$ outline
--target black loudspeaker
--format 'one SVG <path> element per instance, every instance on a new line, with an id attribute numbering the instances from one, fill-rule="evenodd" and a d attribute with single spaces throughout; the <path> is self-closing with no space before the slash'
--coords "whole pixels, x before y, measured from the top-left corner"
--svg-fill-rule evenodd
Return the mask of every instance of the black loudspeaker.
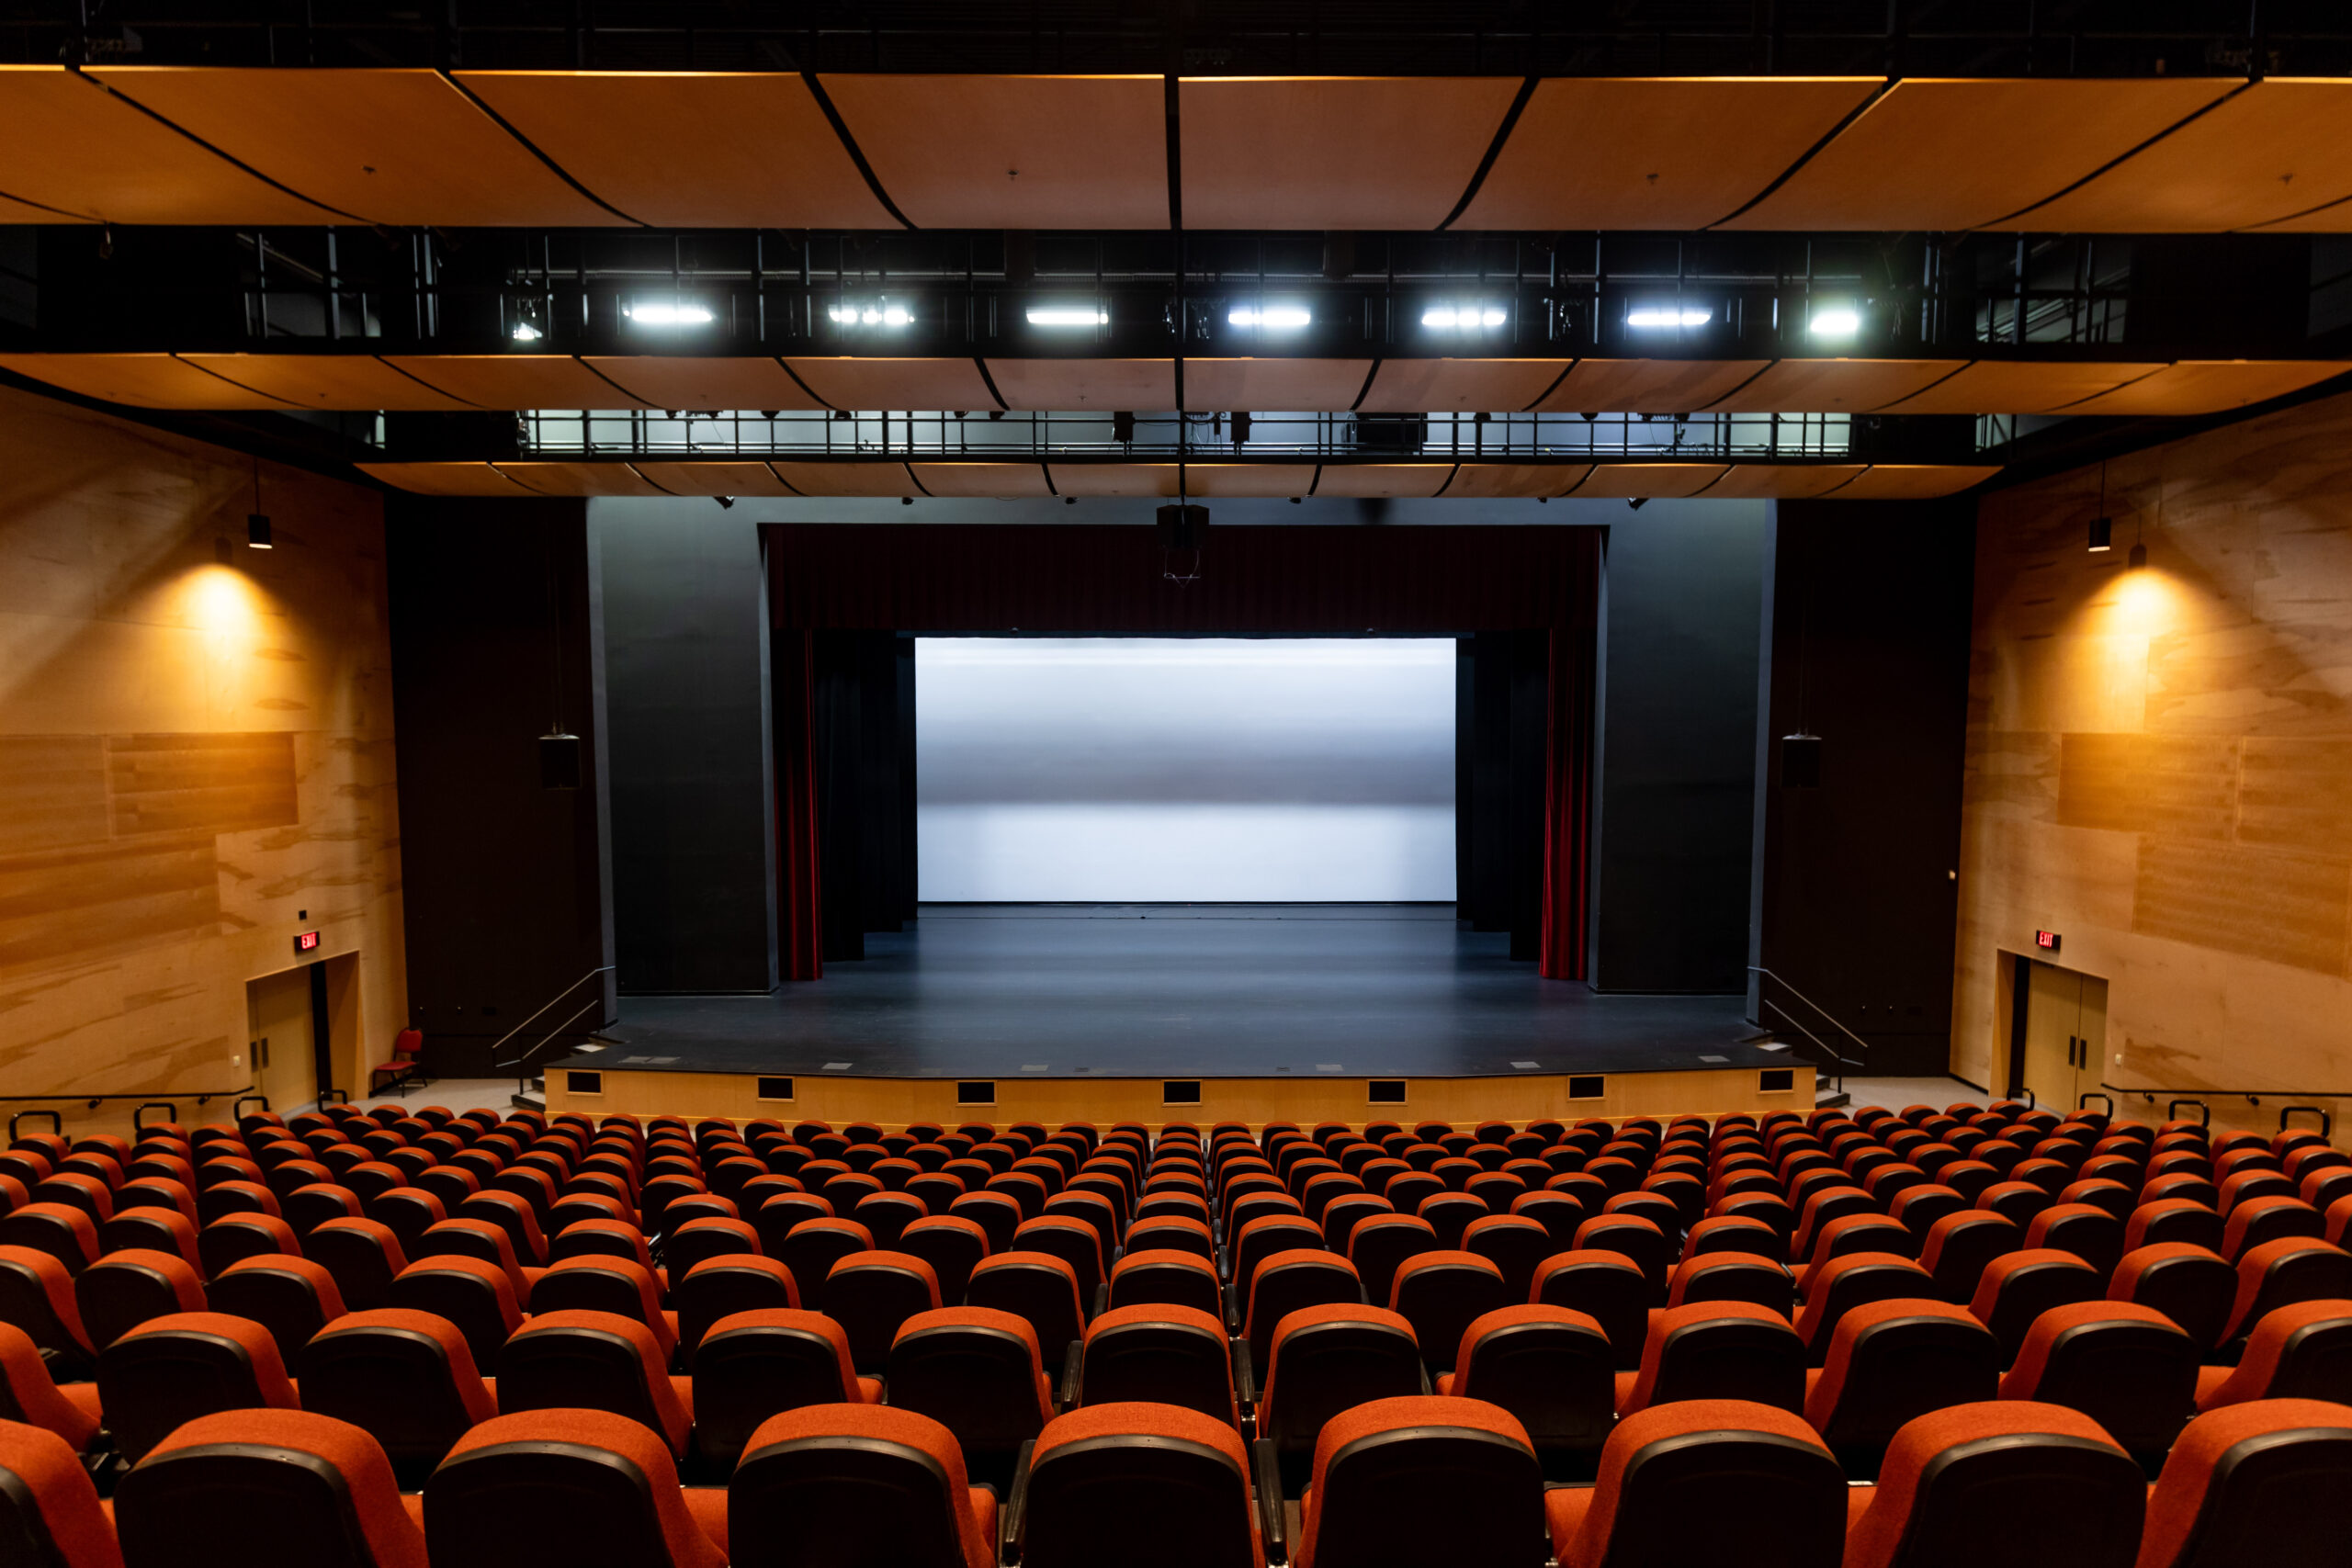
<path id="1" fill-rule="evenodd" d="M 1196 552 L 1203 548 L 1209 520 L 1209 509 L 1200 504 L 1169 504 L 1158 508 L 1156 526 L 1161 549 L 1173 552 Z"/>
<path id="2" fill-rule="evenodd" d="M 1799 733 L 1781 737 L 1781 783 L 1784 788 L 1817 788 L 1821 783 L 1822 739 L 1810 734 Z"/>
<path id="3" fill-rule="evenodd" d="M 552 790 L 576 790 L 582 786 L 582 756 L 580 737 L 561 732 L 540 736 L 537 741 L 542 788 Z"/>

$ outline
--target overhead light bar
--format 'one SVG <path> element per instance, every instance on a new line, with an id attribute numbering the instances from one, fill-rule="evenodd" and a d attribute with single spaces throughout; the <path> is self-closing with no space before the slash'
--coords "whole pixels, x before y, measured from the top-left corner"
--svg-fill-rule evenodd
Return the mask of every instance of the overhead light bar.
<path id="1" fill-rule="evenodd" d="M 1277 330 L 1295 330 L 1306 327 L 1311 321 L 1311 313 L 1306 308 L 1296 306 L 1236 306 L 1228 312 L 1228 323 L 1234 326 Z"/>
<path id="2" fill-rule="evenodd" d="M 697 305 L 639 301 L 622 306 L 623 312 L 638 324 L 655 326 L 696 325 L 709 324 L 715 318 L 710 309 Z"/>
<path id="3" fill-rule="evenodd" d="M 1692 328 L 1703 325 L 1712 320 L 1712 310 L 1691 307 L 1641 307 L 1629 311 L 1624 320 L 1629 327 L 1640 329 Z"/>
<path id="4" fill-rule="evenodd" d="M 831 307 L 828 313 L 831 321 L 842 325 L 877 325 L 891 328 L 904 328 L 911 322 L 911 313 L 906 305 L 876 301 L 862 305 L 842 304 Z"/>
<path id="5" fill-rule="evenodd" d="M 519 322 L 513 328 L 511 335 L 513 340 L 518 342 L 532 342 L 539 340 L 543 335 L 537 328 L 527 322 Z"/>
<path id="6" fill-rule="evenodd" d="M 1507 321 L 1507 311 L 1499 306 L 1469 303 L 1459 305 L 1432 306 L 1425 310 L 1420 319 L 1422 327 L 1442 330 L 1467 330 L 1499 327 Z"/>
<path id="7" fill-rule="evenodd" d="M 1025 318 L 1030 325 L 1050 327 L 1093 327 L 1108 324 L 1108 311 L 1098 305 L 1048 305 L 1027 308 Z"/>
<path id="8" fill-rule="evenodd" d="M 1813 335 L 1820 337 L 1850 338 L 1860 331 L 1861 321 L 1860 312 L 1851 307 L 1833 307 L 1821 310 L 1811 316 L 1808 329 Z"/>

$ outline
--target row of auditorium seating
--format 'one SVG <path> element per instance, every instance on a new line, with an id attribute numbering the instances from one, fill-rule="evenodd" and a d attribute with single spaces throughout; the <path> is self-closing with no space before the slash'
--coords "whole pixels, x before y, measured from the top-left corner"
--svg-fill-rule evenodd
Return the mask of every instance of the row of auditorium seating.
<path id="1" fill-rule="evenodd" d="M 1451 1561 L 1508 1568 L 1738 1562 L 1745 1568 L 1917 1568 L 1996 1562 L 2005 1568 L 2315 1568 L 2338 1562 L 2352 1529 L 2352 1407 L 2298 1399 L 2251 1403 L 2199 1416 L 2153 1483 L 2097 1423 L 2068 1408 L 2027 1401 L 1961 1404 L 1905 1425 L 1876 1484 L 1852 1484 L 1815 1434 L 1785 1411 L 1734 1399 L 1664 1404 L 1628 1419 L 1611 1435 L 1594 1485 L 1546 1487 L 1526 1430 L 1504 1409 L 1473 1398 L 1416 1395 L 1369 1402 L 1329 1422 L 1315 1448 L 1311 1486 L 1296 1507 L 1275 1501 L 1264 1466 L 1227 1425 L 1173 1405 L 1121 1402 L 1056 1417 L 1025 1449 L 1006 1500 L 969 1483 L 956 1438 L 914 1413 L 855 1404 L 810 1405 L 764 1421 L 724 1489 L 681 1487 L 668 1451 L 645 1426 L 599 1411 L 557 1410 L 497 1416 L 469 1432 L 413 1495 L 400 1494 L 383 1451 L 358 1427 L 306 1411 L 247 1410 L 203 1416 L 174 1429 L 132 1468 L 106 1504 L 62 1440 L 37 1427 L 0 1421 L 0 1548 L 28 1568 L 152 1568 L 230 1561 L 246 1568 L 507 1568 L 517 1561 L 633 1568 L 1071 1567 L 1114 1562 L 1144 1568 L 1389 1568 Z"/>

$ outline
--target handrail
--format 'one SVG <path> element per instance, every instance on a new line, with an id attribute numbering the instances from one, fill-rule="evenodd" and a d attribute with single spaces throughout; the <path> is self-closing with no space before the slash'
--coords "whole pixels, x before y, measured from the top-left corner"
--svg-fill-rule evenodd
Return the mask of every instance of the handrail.
<path id="1" fill-rule="evenodd" d="M 525 1049 L 520 1056 L 510 1062 L 492 1064 L 493 1070 L 501 1070 L 520 1066 L 527 1060 L 531 1054 L 554 1041 L 570 1024 L 598 1005 L 597 1000 L 592 999 L 560 1022 L 550 1029 L 543 1039 L 537 1043 Z"/>
<path id="2" fill-rule="evenodd" d="M 2139 1094 L 2152 1100 L 2154 1097 L 2167 1095 L 2188 1097 L 2239 1097 L 2258 1104 L 2261 1097 L 2318 1099 L 2352 1099 L 2352 1089 L 2336 1090 L 2287 1089 L 2269 1088 L 2247 1089 L 2190 1088 L 2170 1088 L 2156 1086 L 2122 1086 L 2102 1083 L 2100 1087 L 2120 1093 Z"/>
<path id="3" fill-rule="evenodd" d="M 495 1052 L 509 1041 L 527 1028 L 537 1019 L 585 982 L 598 975 L 616 968 L 616 964 L 605 964 L 594 968 L 557 992 L 544 1004 L 490 1046 L 487 1050 L 494 1056 Z M 503 1065 L 492 1062 L 493 1068 Z"/>
<path id="4" fill-rule="evenodd" d="M 210 1099 L 249 1092 L 254 1086 L 250 1083 L 239 1090 L 192 1091 L 184 1089 L 94 1094 L 65 1092 L 38 1095 L 0 1095 L 0 1103 L 13 1103 L 80 1100 L 93 1110 L 101 1102 L 112 1100 L 146 1100 L 155 1093 L 171 1093 L 185 1096 L 193 1095 L 198 1106 L 208 1103 Z"/>
<path id="5" fill-rule="evenodd" d="M 1791 983 L 1768 968 L 1751 964 L 1745 966 L 1747 971 L 1775 981 L 1814 1010 L 1823 1019 L 1867 1052 L 1870 1048 L 1869 1043 L 1838 1020 L 1824 1007 L 1806 996 Z M 1781 1010 L 1786 1017 L 1786 1010 Z"/>

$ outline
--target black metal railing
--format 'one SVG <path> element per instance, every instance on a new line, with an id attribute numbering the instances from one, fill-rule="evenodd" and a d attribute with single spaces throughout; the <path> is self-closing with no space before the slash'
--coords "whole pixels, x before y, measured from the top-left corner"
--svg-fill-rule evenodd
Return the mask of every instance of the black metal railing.
<path id="1" fill-rule="evenodd" d="M 1766 994 L 1760 984 L 1758 991 L 1758 1010 L 1777 1016 L 1819 1055 L 1815 1069 L 1826 1068 L 1832 1077 L 1832 1092 L 1842 1104 L 1846 1093 L 1843 1079 L 1846 1069 L 1865 1067 L 1869 1043 L 1781 976 L 1763 966 L 1747 965 L 1747 970 L 1764 981 L 1779 987 L 1836 1036 L 1840 1036 L 1864 1055 L 1851 1057 L 1791 1010 Z"/>

